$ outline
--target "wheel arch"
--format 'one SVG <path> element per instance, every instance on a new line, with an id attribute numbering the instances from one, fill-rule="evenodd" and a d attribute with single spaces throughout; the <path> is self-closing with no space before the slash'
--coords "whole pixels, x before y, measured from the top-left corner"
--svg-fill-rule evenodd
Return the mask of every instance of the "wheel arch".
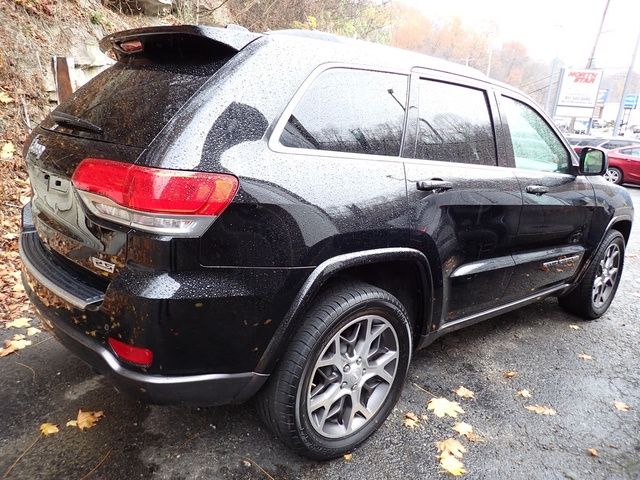
<path id="1" fill-rule="evenodd" d="M 314 269 L 301 288 L 277 329 L 255 368 L 256 372 L 269 373 L 273 370 L 288 345 L 288 340 L 301 325 L 304 314 L 317 296 L 328 282 L 344 279 L 359 280 L 386 290 L 400 300 L 407 309 L 413 326 L 414 345 L 418 344 L 417 339 L 427 332 L 432 316 L 433 302 L 429 301 L 433 296 L 433 284 L 431 268 L 425 255 L 417 249 L 399 247 L 360 251 L 336 256 L 327 260 Z"/>
<path id="2" fill-rule="evenodd" d="M 629 239 L 632 226 L 632 221 L 629 219 L 619 219 L 614 221 L 610 226 L 609 230 L 616 230 L 620 232 L 623 236 L 625 241 L 625 245 L 627 244 Z"/>

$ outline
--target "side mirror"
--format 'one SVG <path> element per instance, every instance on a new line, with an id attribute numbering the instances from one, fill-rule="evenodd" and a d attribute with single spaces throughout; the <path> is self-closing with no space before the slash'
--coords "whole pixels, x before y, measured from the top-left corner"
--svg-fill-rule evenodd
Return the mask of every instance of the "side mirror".
<path id="1" fill-rule="evenodd" d="M 607 154 L 602 150 L 590 147 L 583 147 L 580 153 L 579 174 L 587 176 L 596 176 L 604 174 L 608 167 Z"/>

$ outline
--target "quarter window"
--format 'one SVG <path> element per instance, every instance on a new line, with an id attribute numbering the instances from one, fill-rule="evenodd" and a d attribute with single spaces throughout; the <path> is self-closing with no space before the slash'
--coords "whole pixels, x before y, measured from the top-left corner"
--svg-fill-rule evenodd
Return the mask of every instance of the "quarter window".
<path id="1" fill-rule="evenodd" d="M 281 144 L 287 147 L 379 155 L 398 156 L 400 152 L 406 105 L 408 77 L 405 75 L 352 69 L 334 68 L 323 72 L 313 83 L 296 106 L 285 127 L 280 139 Z"/>
<path id="2" fill-rule="evenodd" d="M 416 154 L 418 158 L 441 161 L 491 165 L 496 165 L 496 150 L 492 124 L 485 91 L 437 81 L 421 80 L 419 91 L 419 117 L 417 150 Z"/>
<path id="3" fill-rule="evenodd" d="M 503 97 L 502 105 L 509 127 L 515 160 L 516 167 L 525 169 L 549 172 L 570 173 L 570 158 L 569 153 L 563 144 L 543 118 L 531 108 L 525 104 L 507 97 Z"/>

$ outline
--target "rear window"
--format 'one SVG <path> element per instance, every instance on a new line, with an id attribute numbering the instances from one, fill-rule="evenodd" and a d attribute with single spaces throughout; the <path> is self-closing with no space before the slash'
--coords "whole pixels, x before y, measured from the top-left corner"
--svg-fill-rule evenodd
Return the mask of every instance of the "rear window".
<path id="1" fill-rule="evenodd" d="M 175 114 L 188 100 L 230 57 L 204 60 L 200 59 L 178 58 L 174 57 L 158 63 L 145 58 L 139 58 L 125 63 L 119 62 L 97 76 L 77 91 L 72 98 L 59 107 L 60 111 L 89 122 L 103 129 L 103 134 L 74 130 L 66 133 L 132 146 L 146 147 Z M 58 126 L 55 130 L 68 131 L 68 127 Z"/>
<path id="2" fill-rule="evenodd" d="M 601 145 L 601 148 L 608 149 L 614 149 L 624 147 L 631 145 L 632 145 L 636 142 L 633 141 L 617 140 L 613 140 L 605 143 Z"/>
<path id="3" fill-rule="evenodd" d="M 603 139 L 585 139 L 587 140 L 583 140 L 578 143 L 577 142 L 577 146 L 592 146 L 594 147 L 600 145 L 603 141 Z"/>

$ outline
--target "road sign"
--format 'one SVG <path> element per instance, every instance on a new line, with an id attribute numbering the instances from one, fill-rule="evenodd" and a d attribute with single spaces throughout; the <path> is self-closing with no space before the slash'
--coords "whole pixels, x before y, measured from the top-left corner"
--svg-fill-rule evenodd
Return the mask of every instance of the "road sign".
<path id="1" fill-rule="evenodd" d="M 639 95 L 626 95 L 624 98 L 624 109 L 636 109 L 637 107 Z"/>
<path id="2" fill-rule="evenodd" d="M 600 89 L 598 92 L 597 100 L 597 104 L 605 104 L 608 98 L 609 90 L 607 89 Z"/>

